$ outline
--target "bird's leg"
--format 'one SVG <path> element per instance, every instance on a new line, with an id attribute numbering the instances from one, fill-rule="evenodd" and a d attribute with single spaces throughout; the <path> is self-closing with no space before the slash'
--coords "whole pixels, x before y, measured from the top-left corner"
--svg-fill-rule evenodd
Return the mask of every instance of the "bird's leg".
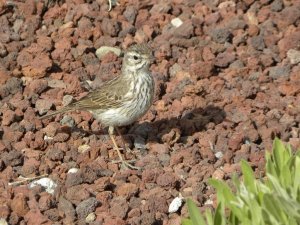
<path id="1" fill-rule="evenodd" d="M 114 132 L 114 127 L 110 126 L 108 130 L 109 135 L 113 143 L 115 150 L 116 150 L 120 160 L 116 162 L 120 163 L 118 162 L 122 163 L 122 165 L 126 168 L 137 169 L 137 170 L 141 168 L 131 165 L 130 163 L 123 159 L 122 155 L 120 151 L 119 147 L 118 147 L 114 137 L 113 130 Z"/>
<path id="2" fill-rule="evenodd" d="M 121 140 L 125 150 L 128 152 L 132 153 L 133 152 L 128 146 L 127 144 L 126 146 L 126 143 L 123 137 L 123 136 L 120 131 L 119 128 L 115 127 L 116 130 L 118 134 L 121 138 Z"/>

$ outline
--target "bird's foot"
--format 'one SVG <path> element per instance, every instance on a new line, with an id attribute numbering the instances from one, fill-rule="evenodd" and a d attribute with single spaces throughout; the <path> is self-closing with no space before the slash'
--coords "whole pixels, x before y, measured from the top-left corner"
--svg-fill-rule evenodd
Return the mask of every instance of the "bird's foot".
<path id="1" fill-rule="evenodd" d="M 136 152 L 130 148 L 130 147 L 126 145 L 123 147 L 119 147 L 119 150 L 122 151 L 127 151 L 125 152 L 132 154 Z"/>
<path id="2" fill-rule="evenodd" d="M 113 161 L 113 163 L 118 163 L 122 164 L 120 166 L 121 169 L 128 169 L 139 170 L 142 168 L 135 166 L 134 167 L 131 163 L 135 162 L 135 160 L 116 160 L 118 161 Z"/>
<path id="3" fill-rule="evenodd" d="M 134 149 L 133 151 L 127 144 L 124 144 L 123 150 L 124 148 L 127 153 L 132 153 L 130 154 L 134 153 Z"/>

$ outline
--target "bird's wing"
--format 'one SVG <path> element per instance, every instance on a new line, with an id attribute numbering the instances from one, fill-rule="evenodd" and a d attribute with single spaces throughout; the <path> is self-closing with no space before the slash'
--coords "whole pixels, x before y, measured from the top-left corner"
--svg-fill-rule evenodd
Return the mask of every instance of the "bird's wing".
<path id="1" fill-rule="evenodd" d="M 130 81 L 121 76 L 109 81 L 105 83 L 100 87 L 96 90 L 90 93 L 84 97 L 66 106 L 61 109 L 46 115 L 39 118 L 43 119 L 48 118 L 57 114 L 77 110 L 91 110 L 102 109 L 104 110 L 112 108 L 117 108 L 121 107 L 126 101 L 130 101 L 131 97 L 128 93 L 130 86 Z"/>
<path id="2" fill-rule="evenodd" d="M 111 108 L 117 108 L 122 106 L 126 100 L 125 97 L 126 94 L 128 89 L 127 81 L 119 77 L 116 78 L 106 83 L 98 89 L 96 90 L 91 92 L 87 95 L 81 99 L 71 104 L 70 107 L 77 109 L 88 110 L 103 109 L 103 110 Z"/>
<path id="3" fill-rule="evenodd" d="M 118 95 L 103 91 L 99 92 L 95 91 L 90 93 L 81 99 L 71 104 L 70 107 L 73 107 L 77 109 L 87 110 L 98 109 L 105 109 L 113 107 L 119 107 L 122 105 L 122 101 L 120 100 Z"/>

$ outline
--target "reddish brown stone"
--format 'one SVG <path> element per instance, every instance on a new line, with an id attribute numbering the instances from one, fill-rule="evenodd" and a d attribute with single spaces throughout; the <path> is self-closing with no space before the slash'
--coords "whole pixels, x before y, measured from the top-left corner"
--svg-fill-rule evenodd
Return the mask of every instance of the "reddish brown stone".
<path id="1" fill-rule="evenodd" d="M 297 43 L 299 43 L 300 39 L 300 31 L 293 31 L 295 32 L 286 33 L 285 37 L 281 39 L 278 43 L 278 45 L 280 52 L 280 56 L 283 57 L 285 56 L 286 52 L 290 49 L 296 48 L 297 47 Z"/>
<path id="2" fill-rule="evenodd" d="M 15 120 L 16 116 L 15 112 L 11 110 L 7 110 L 5 111 L 4 112 L 2 118 L 2 124 L 8 126 L 6 125 L 10 125 Z"/>
<path id="3" fill-rule="evenodd" d="M 11 76 L 9 72 L 10 71 L 8 71 L 4 68 L 1 67 L 0 70 L 0 85 L 2 85 L 6 83 L 6 82 Z"/>
<path id="4" fill-rule="evenodd" d="M 123 184 L 119 187 L 118 188 L 116 191 L 118 196 L 121 196 L 127 198 L 125 199 L 129 199 L 133 196 L 137 194 L 138 190 L 138 189 L 137 185 L 128 183 L 125 183 Z"/>
<path id="5" fill-rule="evenodd" d="M 23 195 L 25 194 L 20 193 L 18 194 L 16 194 L 16 195 L 13 199 L 11 203 L 11 208 L 18 216 L 23 217 L 25 216 L 28 211 L 29 213 L 29 208 L 27 202 L 27 198 Z"/>
<path id="6" fill-rule="evenodd" d="M 212 76 L 213 72 L 213 68 L 214 68 L 213 64 L 209 62 L 197 62 L 199 63 L 195 63 L 190 66 L 191 72 L 192 75 L 198 79 L 202 78 L 200 79 L 206 78 Z"/>

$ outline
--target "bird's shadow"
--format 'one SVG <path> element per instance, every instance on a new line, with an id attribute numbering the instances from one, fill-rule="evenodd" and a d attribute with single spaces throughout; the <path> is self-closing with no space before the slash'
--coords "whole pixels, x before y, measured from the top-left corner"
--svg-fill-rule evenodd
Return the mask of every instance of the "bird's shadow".
<path id="1" fill-rule="evenodd" d="M 204 108 L 198 108 L 188 111 L 184 112 L 182 116 L 170 118 L 160 119 L 153 122 L 144 122 L 135 124 L 129 129 L 128 134 L 131 136 L 140 136 L 148 142 L 165 142 L 167 139 L 167 142 L 172 142 L 172 139 L 176 140 L 177 136 L 184 137 L 191 136 L 195 133 L 206 129 L 206 125 L 210 123 L 217 124 L 221 123 L 226 119 L 226 114 L 224 110 L 218 107 L 211 105 Z"/>

